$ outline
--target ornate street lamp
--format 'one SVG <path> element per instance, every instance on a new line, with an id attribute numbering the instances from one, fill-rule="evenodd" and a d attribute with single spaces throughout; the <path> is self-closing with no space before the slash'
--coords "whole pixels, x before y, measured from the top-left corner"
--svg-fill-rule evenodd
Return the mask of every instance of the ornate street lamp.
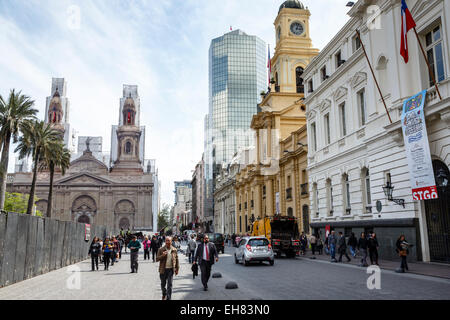
<path id="1" fill-rule="evenodd" d="M 403 199 L 394 199 L 393 196 L 393 191 L 394 187 L 391 182 L 391 181 L 388 180 L 385 186 L 382 187 L 384 192 L 384 193 L 389 201 L 393 201 L 395 203 L 399 205 L 402 205 L 404 209 L 405 207 L 405 200 Z"/>

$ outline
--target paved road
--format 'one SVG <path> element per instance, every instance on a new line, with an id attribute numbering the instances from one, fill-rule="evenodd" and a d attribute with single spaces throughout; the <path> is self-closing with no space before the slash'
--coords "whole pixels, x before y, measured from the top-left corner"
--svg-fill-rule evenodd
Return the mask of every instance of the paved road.
<path id="1" fill-rule="evenodd" d="M 326 261 L 311 260 L 306 258 L 286 259 L 278 259 L 273 267 L 267 264 L 250 266 L 236 265 L 233 258 L 234 248 L 226 247 L 226 253 L 220 256 L 220 262 L 213 267 L 213 272 L 221 272 L 222 278 L 210 280 L 208 292 L 204 292 L 199 278 L 193 279 L 186 256 L 180 255 L 181 269 L 179 275 L 174 278 L 174 288 L 173 299 L 207 300 L 212 299 L 230 300 L 253 299 L 281 299 L 286 300 L 301 299 L 450 299 L 450 280 L 410 274 L 397 274 L 391 271 L 381 271 L 381 290 L 368 290 L 366 284 L 368 276 L 366 269 L 344 264 L 332 264 Z M 90 261 L 86 260 L 75 265 L 76 273 L 69 273 L 70 266 L 0 289 L 0 300 L 9 299 L 121 299 L 148 299 L 157 300 L 161 299 L 161 291 L 159 285 L 158 264 L 143 260 L 142 253 L 139 258 L 139 274 L 129 274 L 129 255 L 124 255 L 122 260 L 107 271 L 90 272 Z M 67 279 L 73 279 L 74 275 L 81 278 L 79 290 L 67 288 Z M 225 290 L 225 284 L 229 281 L 236 281 L 240 288 L 235 290 Z"/>

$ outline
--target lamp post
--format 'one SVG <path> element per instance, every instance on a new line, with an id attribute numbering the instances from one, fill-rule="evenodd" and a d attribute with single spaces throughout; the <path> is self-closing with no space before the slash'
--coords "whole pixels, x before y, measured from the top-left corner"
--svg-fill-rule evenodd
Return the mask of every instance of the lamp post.
<path id="1" fill-rule="evenodd" d="M 386 185 L 382 187 L 385 195 L 389 201 L 393 201 L 395 203 L 399 205 L 402 205 L 404 209 L 405 207 L 405 200 L 403 199 L 394 199 L 393 196 L 393 191 L 394 187 L 389 179 L 386 183 Z"/>

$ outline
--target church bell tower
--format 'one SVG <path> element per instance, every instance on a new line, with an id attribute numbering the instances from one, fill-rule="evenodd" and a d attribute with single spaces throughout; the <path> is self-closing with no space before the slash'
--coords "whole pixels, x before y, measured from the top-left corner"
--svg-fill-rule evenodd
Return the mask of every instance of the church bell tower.
<path id="1" fill-rule="evenodd" d="M 140 116 L 140 101 L 137 89 L 137 86 L 124 85 L 123 94 L 120 104 L 119 125 L 113 127 L 112 137 L 111 158 L 112 172 L 124 171 L 131 172 L 143 172 L 145 128 L 139 126 Z"/>

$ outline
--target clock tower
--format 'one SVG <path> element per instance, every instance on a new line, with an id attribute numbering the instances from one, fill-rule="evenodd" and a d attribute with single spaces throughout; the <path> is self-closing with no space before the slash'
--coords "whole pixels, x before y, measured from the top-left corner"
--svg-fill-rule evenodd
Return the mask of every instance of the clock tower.
<path id="1" fill-rule="evenodd" d="M 309 24 L 310 12 L 299 0 L 286 0 L 280 7 L 278 15 L 274 22 L 276 38 L 276 45 L 274 57 L 271 61 L 272 65 L 272 73 L 271 78 L 275 82 L 271 89 L 276 92 L 304 94 L 304 90 L 303 79 L 301 78 L 303 71 L 313 58 L 319 53 L 318 49 L 313 48 L 312 41 L 310 37 L 310 26 Z"/>

